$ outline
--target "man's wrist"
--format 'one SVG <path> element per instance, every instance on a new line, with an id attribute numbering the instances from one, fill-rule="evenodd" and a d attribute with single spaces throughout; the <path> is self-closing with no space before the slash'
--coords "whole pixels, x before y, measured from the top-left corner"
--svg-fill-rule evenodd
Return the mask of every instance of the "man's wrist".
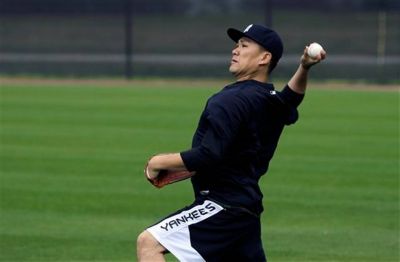
<path id="1" fill-rule="evenodd" d="M 311 64 L 307 65 L 306 65 L 302 63 L 300 65 L 301 69 L 302 69 L 308 72 L 309 70 L 312 66 Z"/>
<path id="2" fill-rule="evenodd" d="M 300 64 L 301 68 L 302 69 L 306 71 L 310 70 L 311 66 L 310 65 L 306 66 L 307 65 Z"/>

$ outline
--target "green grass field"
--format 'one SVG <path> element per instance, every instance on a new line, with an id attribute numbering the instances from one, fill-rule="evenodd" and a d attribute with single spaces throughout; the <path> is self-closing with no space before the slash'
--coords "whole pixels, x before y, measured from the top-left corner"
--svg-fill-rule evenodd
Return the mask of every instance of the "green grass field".
<path id="1" fill-rule="evenodd" d="M 185 83 L 140 81 L 129 84 L 52 83 L 30 85 L 26 82 L 1 84 L 0 204 L 0 261 L 136 261 L 135 241 L 137 235 L 146 227 L 171 212 L 192 201 L 191 184 L 187 181 L 158 190 L 151 187 L 142 175 L 143 165 L 149 156 L 158 152 L 180 151 L 188 148 L 199 116 L 207 98 L 221 88 L 221 83 L 200 83 L 198 88 L 184 88 Z M 399 91 L 317 89 L 318 84 L 312 84 L 307 96 L 300 109 L 300 121 L 285 130 L 267 176 L 261 182 L 265 197 L 265 211 L 262 218 L 264 244 L 270 261 L 399 261 Z"/>

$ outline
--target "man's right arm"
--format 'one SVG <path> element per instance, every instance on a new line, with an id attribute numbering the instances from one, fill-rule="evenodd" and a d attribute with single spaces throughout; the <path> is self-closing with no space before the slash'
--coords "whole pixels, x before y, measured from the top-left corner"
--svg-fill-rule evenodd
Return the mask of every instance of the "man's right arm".
<path id="1" fill-rule="evenodd" d="M 325 59 L 327 53 L 323 50 L 316 58 L 311 58 L 307 53 L 307 51 L 308 47 L 306 47 L 301 58 L 301 62 L 297 70 L 288 83 L 288 85 L 290 89 L 299 94 L 305 94 L 306 89 L 307 87 L 308 73 L 310 68 L 314 65 Z"/>

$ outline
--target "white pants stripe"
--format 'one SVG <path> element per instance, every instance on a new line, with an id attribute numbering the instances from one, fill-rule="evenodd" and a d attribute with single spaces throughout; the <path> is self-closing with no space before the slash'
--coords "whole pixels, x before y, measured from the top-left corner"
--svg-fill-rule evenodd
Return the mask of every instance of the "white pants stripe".
<path id="1" fill-rule="evenodd" d="M 203 204 L 195 206 L 188 210 L 183 211 L 178 214 L 174 215 L 147 229 L 157 240 L 162 245 L 174 255 L 179 261 L 184 262 L 188 261 L 189 262 L 205 261 L 199 253 L 192 247 L 190 238 L 189 225 L 198 223 L 214 215 L 223 210 L 223 207 L 209 200 L 205 200 Z"/>

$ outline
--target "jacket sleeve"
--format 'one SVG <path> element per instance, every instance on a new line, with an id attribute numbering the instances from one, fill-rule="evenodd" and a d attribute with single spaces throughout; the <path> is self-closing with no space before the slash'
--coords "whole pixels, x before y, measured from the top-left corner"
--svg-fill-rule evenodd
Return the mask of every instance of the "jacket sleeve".
<path id="1" fill-rule="evenodd" d="M 302 101 L 304 97 L 304 94 L 301 94 L 294 92 L 287 84 L 281 92 L 280 91 L 280 96 L 284 103 L 291 106 L 292 107 L 297 108 L 300 104 Z"/>
<path id="2" fill-rule="evenodd" d="M 281 103 L 282 108 L 285 115 L 284 117 L 284 121 L 285 125 L 289 125 L 293 124 L 298 121 L 299 115 L 297 108 L 300 104 L 304 98 L 304 94 L 299 94 L 295 92 L 287 85 L 286 85 L 282 91 L 277 94 L 279 99 Z"/>
<path id="3" fill-rule="evenodd" d="M 245 100 L 238 95 L 225 95 L 216 98 L 209 102 L 206 108 L 207 114 L 206 120 L 207 128 L 200 145 L 187 151 L 181 152 L 181 156 L 186 167 L 190 171 L 197 171 L 212 166 L 222 160 L 223 157 L 237 135 L 242 125 L 246 120 L 248 107 L 246 104 Z"/>

